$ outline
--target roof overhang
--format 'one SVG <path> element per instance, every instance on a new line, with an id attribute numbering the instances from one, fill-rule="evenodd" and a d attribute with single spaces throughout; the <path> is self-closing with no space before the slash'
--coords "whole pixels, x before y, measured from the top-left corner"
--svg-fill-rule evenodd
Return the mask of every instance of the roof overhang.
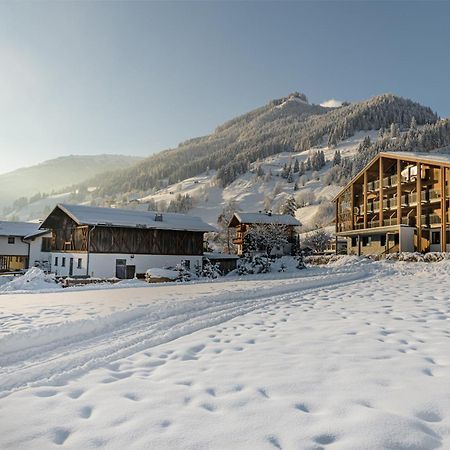
<path id="1" fill-rule="evenodd" d="M 392 232 L 399 232 L 401 228 L 407 229 L 408 228 L 415 228 L 405 225 L 390 225 L 392 226 L 387 226 L 370 228 L 351 230 L 341 232 L 337 232 L 335 236 L 342 237 L 349 237 L 361 235 L 373 235 L 384 234 Z"/>

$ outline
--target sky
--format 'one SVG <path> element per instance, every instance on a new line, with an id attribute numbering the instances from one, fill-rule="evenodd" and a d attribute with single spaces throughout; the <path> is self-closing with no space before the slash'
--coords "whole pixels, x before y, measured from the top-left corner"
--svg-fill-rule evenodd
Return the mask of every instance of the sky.
<path id="1" fill-rule="evenodd" d="M 447 52 L 450 47 L 450 2 L 367 1 L 253 2 L 221 1 L 181 2 L 108 1 L 96 2 L 0 2 L 0 173 L 63 155 L 113 153 L 145 156 L 176 145 L 183 140 L 209 133 L 226 120 L 295 91 L 304 92 L 313 103 L 321 103 L 330 99 L 355 101 L 386 92 L 391 92 L 429 106 L 442 117 L 450 116 L 450 59 Z"/>

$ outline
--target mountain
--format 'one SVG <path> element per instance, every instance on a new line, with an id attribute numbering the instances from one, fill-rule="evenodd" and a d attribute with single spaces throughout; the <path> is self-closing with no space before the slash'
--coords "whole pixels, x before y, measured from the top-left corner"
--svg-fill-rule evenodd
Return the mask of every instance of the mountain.
<path id="1" fill-rule="evenodd" d="M 182 142 L 177 148 L 167 150 L 146 159 L 131 167 L 95 178 L 95 182 L 99 189 L 100 195 L 114 196 L 132 192 L 144 192 L 194 176 L 209 170 L 217 170 L 217 176 L 224 187 L 248 170 L 249 164 L 259 159 L 282 152 L 301 152 L 325 142 L 333 145 L 352 136 L 357 131 L 385 128 L 396 122 L 400 128 L 408 127 L 413 117 L 418 125 L 437 122 L 438 117 L 430 109 L 410 100 L 386 94 L 363 101 L 332 108 L 309 104 L 304 94 L 295 93 L 284 98 L 273 100 L 266 105 L 233 119 L 218 127 L 212 134 Z"/>
<path id="2" fill-rule="evenodd" d="M 67 156 L 49 160 L 42 163 L 3 174 L 0 175 L 0 207 L 8 206 L 21 197 L 17 204 L 21 205 L 26 204 L 27 200 L 22 197 L 30 197 L 44 193 L 48 193 L 55 192 L 63 188 L 74 184 L 83 182 L 105 172 L 131 166 L 141 160 L 142 158 L 130 156 L 102 154 L 104 155 L 84 156 Z"/>
<path id="3" fill-rule="evenodd" d="M 281 99 L 273 100 L 266 105 L 235 118 L 216 128 L 212 134 L 183 142 L 177 148 L 164 151 L 128 167 L 99 175 L 60 193 L 14 210 L 7 218 L 16 217 L 25 220 L 42 217 L 59 201 L 137 209 L 182 212 L 199 216 L 215 226 L 224 210 L 236 209 L 256 211 L 261 210 L 283 211 L 290 198 L 294 197 L 298 206 L 296 215 L 304 225 L 303 230 L 329 225 L 334 213 L 330 200 L 361 163 L 381 145 L 398 145 L 406 140 L 429 149 L 445 143 L 450 134 L 446 120 L 439 120 L 431 109 L 409 100 L 386 94 L 363 101 L 331 108 L 310 104 L 303 94 L 295 93 Z"/>

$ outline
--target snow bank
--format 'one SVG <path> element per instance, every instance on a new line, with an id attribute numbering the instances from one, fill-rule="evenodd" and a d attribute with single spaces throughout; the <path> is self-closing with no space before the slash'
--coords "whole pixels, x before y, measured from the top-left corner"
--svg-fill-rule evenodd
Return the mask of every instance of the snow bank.
<path id="1" fill-rule="evenodd" d="M 50 288 L 55 290 L 62 287 L 56 283 L 54 275 L 46 275 L 39 267 L 32 267 L 22 276 L 17 277 L 3 284 L 0 284 L 0 292 L 31 291 L 37 291 L 46 290 Z"/>
<path id="2" fill-rule="evenodd" d="M 149 278 L 166 278 L 170 280 L 176 280 L 179 276 L 180 275 L 179 271 L 166 269 L 156 268 L 152 268 L 147 270 L 146 275 Z"/>

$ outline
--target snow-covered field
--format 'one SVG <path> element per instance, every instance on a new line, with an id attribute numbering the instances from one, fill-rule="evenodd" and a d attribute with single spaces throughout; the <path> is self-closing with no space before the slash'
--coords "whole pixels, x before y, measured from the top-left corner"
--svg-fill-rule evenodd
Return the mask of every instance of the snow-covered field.
<path id="1" fill-rule="evenodd" d="M 388 263 L 345 259 L 332 266 L 310 268 L 304 271 L 205 283 L 54 292 L 0 295 L 0 448 L 11 449 L 98 449 L 419 449 L 450 448 L 450 301 L 449 260 L 438 263 Z"/>

